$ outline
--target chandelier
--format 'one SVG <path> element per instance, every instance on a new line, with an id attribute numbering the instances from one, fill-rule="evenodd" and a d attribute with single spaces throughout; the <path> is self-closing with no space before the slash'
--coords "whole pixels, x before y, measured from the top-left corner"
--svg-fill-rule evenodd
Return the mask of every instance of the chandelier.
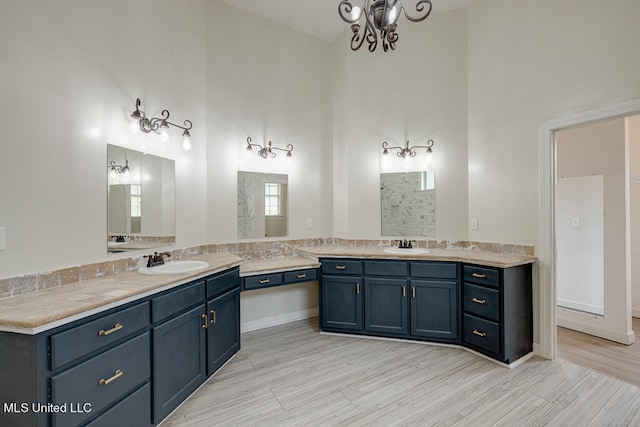
<path id="1" fill-rule="evenodd" d="M 403 4 L 403 0 L 361 0 L 362 7 L 354 6 L 351 0 L 342 0 L 339 4 L 338 10 L 341 18 L 346 22 L 350 24 L 353 35 L 350 46 L 353 51 L 358 50 L 366 40 L 368 44 L 368 49 L 371 53 L 377 49 L 379 37 L 385 53 L 390 48 L 395 50 L 395 44 L 399 38 L 396 32 L 398 19 L 401 13 L 411 22 L 420 22 L 427 18 L 432 10 L 431 0 L 418 0 L 416 6 L 416 17 L 408 14 Z M 364 31 L 361 31 L 360 21 L 364 15 Z"/>

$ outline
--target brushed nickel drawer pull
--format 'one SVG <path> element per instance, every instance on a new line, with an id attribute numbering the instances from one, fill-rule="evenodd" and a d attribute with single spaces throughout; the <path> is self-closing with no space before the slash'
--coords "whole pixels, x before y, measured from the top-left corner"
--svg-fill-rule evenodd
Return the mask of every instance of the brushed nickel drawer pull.
<path id="1" fill-rule="evenodd" d="M 296 278 L 300 279 L 308 277 L 305 275 L 307 274 L 298 274 L 297 273 Z"/>
<path id="2" fill-rule="evenodd" d="M 346 270 L 347 267 L 344 265 L 336 265 L 335 268 L 339 270 Z"/>
<path id="3" fill-rule="evenodd" d="M 482 299 L 479 299 L 474 297 L 473 299 L 472 297 L 472 301 L 475 303 L 480 304 L 484 304 L 482 305 L 486 304 L 486 300 Z"/>
<path id="4" fill-rule="evenodd" d="M 356 292 L 359 296 L 360 292 L 360 285 L 358 282 L 356 285 Z"/>
<path id="5" fill-rule="evenodd" d="M 481 337 L 485 337 L 488 335 L 484 332 L 481 332 L 475 329 L 473 330 L 473 334 L 474 334 Z"/>
<path id="6" fill-rule="evenodd" d="M 98 334 L 100 336 L 106 336 L 117 331 L 122 329 L 123 327 L 123 325 L 119 323 L 116 323 L 113 328 L 112 328 L 108 330 L 100 330 Z"/>
<path id="7" fill-rule="evenodd" d="M 415 287 L 412 287 L 412 298 L 415 298 L 416 296 Z"/>
<path id="8" fill-rule="evenodd" d="M 270 279 L 261 279 L 263 280 L 259 280 L 259 284 L 265 284 L 270 283 Z"/>
<path id="9" fill-rule="evenodd" d="M 210 312 L 212 317 L 211 324 L 215 324 L 217 321 L 216 312 L 215 310 L 211 310 Z"/>
<path id="10" fill-rule="evenodd" d="M 208 327 L 208 318 L 206 314 L 202 314 L 201 316 L 203 320 L 203 324 L 200 326 L 204 329 L 207 329 Z"/>
<path id="11" fill-rule="evenodd" d="M 99 385 L 106 385 L 110 383 L 118 378 L 123 375 L 123 371 L 118 369 L 118 370 L 115 371 L 113 376 L 105 380 L 106 379 L 100 379 L 99 381 Z"/>
<path id="12" fill-rule="evenodd" d="M 406 286 L 402 286 L 402 294 L 403 298 L 406 298 Z"/>
<path id="13" fill-rule="evenodd" d="M 486 275 L 485 274 L 473 273 L 472 276 L 476 278 L 486 279 Z"/>

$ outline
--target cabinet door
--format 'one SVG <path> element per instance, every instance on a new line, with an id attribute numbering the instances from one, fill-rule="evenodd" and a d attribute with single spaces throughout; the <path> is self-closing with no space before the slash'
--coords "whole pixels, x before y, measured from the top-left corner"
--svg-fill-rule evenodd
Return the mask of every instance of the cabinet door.
<path id="1" fill-rule="evenodd" d="M 336 329 L 356 331 L 363 331 L 362 306 L 362 290 L 360 282 L 360 277 L 343 277 L 323 276 L 321 285 L 322 311 L 321 325 L 323 329 Z"/>
<path id="2" fill-rule="evenodd" d="M 365 278 L 365 331 L 370 332 L 398 335 L 407 335 L 409 331 L 407 309 L 408 305 L 407 298 L 408 291 L 407 280 L 401 279 Z"/>
<path id="3" fill-rule="evenodd" d="M 240 349 L 240 309 L 239 288 L 235 289 L 212 300 L 207 305 L 207 310 L 209 323 L 207 331 L 207 375 L 211 375 L 217 370 L 232 356 Z"/>
<path id="4" fill-rule="evenodd" d="M 153 345 L 154 363 L 153 372 L 154 422 L 158 423 L 174 409 L 204 382 L 206 378 L 206 328 L 205 305 L 201 305 L 153 329 Z"/>
<path id="5" fill-rule="evenodd" d="M 452 281 L 411 280 L 411 334 L 415 336 L 427 337 L 437 340 L 458 340 L 458 303 L 459 299 L 457 281 Z"/>

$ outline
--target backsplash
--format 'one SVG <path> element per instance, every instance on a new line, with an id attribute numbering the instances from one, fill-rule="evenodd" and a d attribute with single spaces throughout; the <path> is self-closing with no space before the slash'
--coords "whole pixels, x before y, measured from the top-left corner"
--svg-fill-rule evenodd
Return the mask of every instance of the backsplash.
<path id="1" fill-rule="evenodd" d="M 306 256 L 297 250 L 298 247 L 330 245 L 335 245 L 353 247 L 387 247 L 396 245 L 396 241 L 387 239 L 373 239 L 312 238 L 308 239 L 299 239 L 212 244 L 171 250 L 172 259 L 184 259 L 199 255 L 213 253 L 232 253 L 246 260 L 251 260 L 277 258 L 296 256 Z M 144 262 L 141 256 L 135 257 L 65 268 L 48 272 L 34 273 L 15 277 L 0 279 L 0 298 L 4 298 L 38 290 L 61 286 L 79 281 L 101 277 L 112 274 L 135 270 Z M 414 246 L 432 249 L 456 249 L 479 250 L 519 255 L 534 255 L 534 246 L 464 241 L 416 240 Z"/>

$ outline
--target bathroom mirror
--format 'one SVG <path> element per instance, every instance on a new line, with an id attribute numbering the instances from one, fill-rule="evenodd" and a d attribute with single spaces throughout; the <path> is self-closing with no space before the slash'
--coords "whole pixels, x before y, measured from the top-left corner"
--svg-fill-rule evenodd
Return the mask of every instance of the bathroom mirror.
<path id="1" fill-rule="evenodd" d="M 109 144 L 107 148 L 108 200 L 108 222 L 107 249 L 109 253 L 156 248 L 175 243 L 175 161 Z"/>
<path id="2" fill-rule="evenodd" d="M 267 237 L 282 237 L 287 235 L 288 229 L 288 176 L 283 174 L 262 173 L 238 171 L 237 220 L 238 238 L 243 239 Z"/>
<path id="3" fill-rule="evenodd" d="M 380 180 L 381 208 L 381 235 L 389 237 L 407 236 L 412 237 L 435 237 L 435 179 L 433 171 L 420 171 L 418 172 L 382 173 Z"/>

